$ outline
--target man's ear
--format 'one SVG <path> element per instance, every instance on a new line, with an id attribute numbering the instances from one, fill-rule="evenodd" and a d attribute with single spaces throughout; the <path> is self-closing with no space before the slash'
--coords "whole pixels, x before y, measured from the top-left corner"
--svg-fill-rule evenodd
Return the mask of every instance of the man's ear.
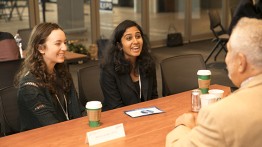
<path id="1" fill-rule="evenodd" d="M 246 71 L 247 67 L 247 60 L 245 55 L 241 53 L 238 53 L 238 57 L 237 62 L 239 63 L 237 63 L 239 67 L 238 70 L 241 74 L 242 73 Z"/>
<path id="2" fill-rule="evenodd" d="M 41 54 L 45 54 L 44 50 L 44 46 L 43 45 L 39 45 L 38 48 L 38 49 Z"/>

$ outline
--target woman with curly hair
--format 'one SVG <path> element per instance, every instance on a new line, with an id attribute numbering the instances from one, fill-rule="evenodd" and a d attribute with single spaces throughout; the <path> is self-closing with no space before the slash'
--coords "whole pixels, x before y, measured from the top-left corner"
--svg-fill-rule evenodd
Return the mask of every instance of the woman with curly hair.
<path id="1" fill-rule="evenodd" d="M 67 49 L 67 42 L 65 34 L 60 26 L 54 23 L 42 23 L 34 27 L 29 40 L 25 59 L 19 72 L 16 77 L 15 84 L 19 87 L 18 94 L 18 103 L 19 107 L 21 131 L 28 130 L 76 118 L 81 117 L 84 112 L 84 107 L 80 104 L 73 82 L 72 78 L 64 62 L 65 60 L 65 52 Z"/>
<path id="2" fill-rule="evenodd" d="M 100 84 L 104 95 L 103 110 L 104 111 L 121 107 L 145 101 L 157 98 L 158 96 L 157 89 L 157 85 L 155 63 L 152 57 L 149 52 L 149 45 L 143 32 L 141 27 L 135 22 L 130 20 L 125 20 L 118 25 L 115 29 L 113 33 L 111 41 L 110 46 L 101 67 L 100 80 Z"/>

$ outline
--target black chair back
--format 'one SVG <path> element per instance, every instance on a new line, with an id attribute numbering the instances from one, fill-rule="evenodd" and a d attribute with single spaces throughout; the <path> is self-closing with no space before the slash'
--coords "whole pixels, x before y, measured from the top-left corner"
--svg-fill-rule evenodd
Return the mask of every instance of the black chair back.
<path id="1" fill-rule="evenodd" d="M 10 135 L 16 133 L 18 133 L 20 130 L 19 112 L 18 108 L 17 99 L 17 88 L 16 88 L 13 86 L 8 86 L 10 87 L 5 87 L 5 88 L 0 90 L 0 115 L 1 131 L 1 135 L 6 136 L 6 135 Z"/>
<path id="2" fill-rule="evenodd" d="M 165 96 L 182 92 L 193 89 L 198 88 L 197 71 L 202 69 L 206 69 L 206 65 L 202 56 L 203 55 L 197 54 L 189 54 L 187 55 L 183 55 L 175 56 L 165 59 L 160 62 L 161 73 L 162 79 L 162 95 Z"/>
<path id="3" fill-rule="evenodd" d="M 11 86 L 13 86 L 13 84 L 14 78 L 24 59 L 18 59 L 16 60 L 4 61 L 0 62 L 0 89 Z"/>
<path id="4" fill-rule="evenodd" d="M 99 65 L 91 65 L 93 66 L 86 67 L 79 69 L 77 73 L 78 75 L 78 80 L 79 96 L 81 103 L 85 106 L 87 101 L 94 101 L 94 100 L 102 102 L 104 98 L 103 95 L 100 85 L 99 79 L 100 77 L 100 69 Z"/>

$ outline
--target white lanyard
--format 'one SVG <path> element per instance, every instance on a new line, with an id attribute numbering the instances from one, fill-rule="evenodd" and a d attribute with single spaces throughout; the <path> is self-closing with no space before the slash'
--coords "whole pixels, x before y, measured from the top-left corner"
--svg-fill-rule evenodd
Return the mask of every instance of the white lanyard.
<path id="1" fill-rule="evenodd" d="M 69 120 L 68 112 L 67 108 L 68 110 L 67 105 L 67 101 L 65 96 L 64 94 L 65 106 L 66 107 L 64 111 L 64 108 L 61 103 L 57 95 L 55 95 L 63 111 L 65 115 L 67 120 Z"/>
<path id="2" fill-rule="evenodd" d="M 140 92 L 139 90 L 140 94 L 140 100 L 141 98 L 141 93 L 142 95 L 141 88 L 141 82 L 140 73 L 139 75 L 139 84 Z"/>

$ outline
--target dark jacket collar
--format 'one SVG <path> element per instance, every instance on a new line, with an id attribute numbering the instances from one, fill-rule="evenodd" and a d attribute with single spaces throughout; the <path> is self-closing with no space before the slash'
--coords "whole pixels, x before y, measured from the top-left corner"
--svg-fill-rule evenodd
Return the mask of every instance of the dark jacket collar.
<path id="1" fill-rule="evenodd" d="M 136 91 L 136 88 L 133 81 L 132 80 L 129 74 L 123 74 L 125 75 L 120 75 L 120 77 L 121 81 L 130 87 L 131 90 L 139 97 L 140 94 Z M 148 87 L 148 78 L 142 73 L 140 74 L 141 84 L 141 88 L 144 99 L 146 102 L 147 98 L 148 94 L 147 95 Z"/>

